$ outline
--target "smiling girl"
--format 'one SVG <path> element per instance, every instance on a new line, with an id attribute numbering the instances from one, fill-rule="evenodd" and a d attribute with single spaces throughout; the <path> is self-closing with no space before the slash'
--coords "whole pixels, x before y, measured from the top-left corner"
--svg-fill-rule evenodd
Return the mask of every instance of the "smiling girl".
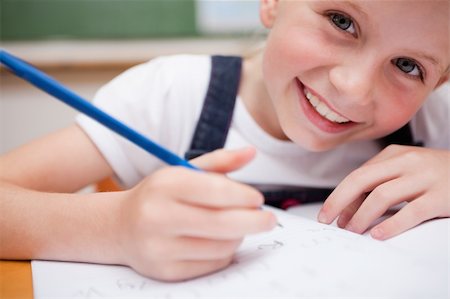
<path id="1" fill-rule="evenodd" d="M 390 208 L 402 203 L 404 208 L 371 229 L 372 236 L 379 239 L 390 238 L 428 219 L 450 216 L 450 162 L 448 77 L 449 73 L 449 1 L 303 1 L 261 0 L 260 14 L 263 25 L 270 30 L 265 47 L 261 52 L 247 58 L 185 55 L 158 58 L 129 70 L 102 88 L 95 97 L 95 104 L 178 154 L 196 158 L 192 162 L 208 172 L 199 172 L 161 165 L 156 159 L 84 116 L 79 116 L 75 125 L 6 154 L 0 160 L 1 240 L 0 257 L 8 259 L 51 259 L 128 265 L 144 275 L 161 280 L 180 280 L 205 274 L 227 266 L 244 236 L 273 228 L 276 221 L 270 212 L 257 209 L 263 202 L 284 208 L 295 204 L 326 200 L 318 217 L 321 222 L 329 223 L 338 218 L 338 225 L 361 234 Z M 82 187 L 114 175 L 125 191 L 88 194 L 70 194 Z M 393 144 L 384 148 L 379 144 Z"/>

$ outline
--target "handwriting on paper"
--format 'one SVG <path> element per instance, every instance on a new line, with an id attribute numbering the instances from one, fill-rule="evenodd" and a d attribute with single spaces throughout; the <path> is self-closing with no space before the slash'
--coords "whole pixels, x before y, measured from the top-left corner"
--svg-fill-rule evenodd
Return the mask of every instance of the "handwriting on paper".
<path id="1" fill-rule="evenodd" d="M 430 266 L 430 263 L 418 262 L 380 242 L 333 227 L 306 220 L 281 212 L 277 212 L 278 220 L 283 223 L 283 227 L 277 227 L 271 232 L 249 236 L 243 242 L 230 266 L 221 271 L 191 280 L 175 283 L 165 283 L 142 277 L 128 267 L 56 262 L 33 262 L 33 273 L 36 277 L 35 282 L 35 299 L 50 297 L 83 298 L 119 297 L 134 298 L 144 297 L 160 299 L 183 298 L 237 297 L 244 298 L 314 297 L 365 297 L 369 289 L 372 297 L 394 296 L 408 298 L 438 297 L 447 292 L 448 274 L 445 263 Z M 399 280 L 401 284 L 391 283 Z"/>

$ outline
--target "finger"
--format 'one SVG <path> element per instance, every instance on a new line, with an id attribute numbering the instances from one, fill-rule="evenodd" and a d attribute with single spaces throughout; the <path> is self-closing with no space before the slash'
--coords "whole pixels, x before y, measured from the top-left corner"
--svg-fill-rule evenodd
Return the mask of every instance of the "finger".
<path id="1" fill-rule="evenodd" d="M 238 169 L 242 167 L 252 160 L 255 156 L 256 152 L 255 148 L 251 147 L 247 147 L 239 149 L 231 150 L 226 150 L 222 149 L 211 152 L 194 159 L 190 162 L 196 166 L 206 171 L 222 173 L 227 173 Z"/>
<path id="2" fill-rule="evenodd" d="M 260 207 L 264 201 L 263 195 L 256 189 L 248 185 L 233 181 L 219 174 L 194 171 L 181 167 L 169 167 L 159 171 L 157 176 L 153 176 L 149 187 L 154 192 L 160 192 L 162 197 L 170 196 L 181 202 L 211 208 L 251 208 Z"/>
<path id="3" fill-rule="evenodd" d="M 417 151 L 417 147 L 406 146 L 402 145 L 392 144 L 385 148 L 379 153 L 363 164 L 363 165 L 367 165 L 377 163 L 379 163 L 398 156 L 403 154 L 406 152 L 410 151 L 412 149 Z"/>
<path id="4" fill-rule="evenodd" d="M 401 161 L 395 158 L 387 160 L 382 163 L 371 164 L 360 167 L 347 176 L 335 189 L 326 200 L 323 205 L 319 214 L 318 218 L 320 222 L 329 224 L 351 203 L 356 200 L 361 196 L 371 191 L 376 187 L 381 184 L 401 176 Z"/>
<path id="5" fill-rule="evenodd" d="M 165 248 L 167 255 L 172 256 L 177 256 L 179 260 L 215 260 L 229 258 L 233 255 L 241 243 L 242 239 L 222 240 L 216 240 L 192 237 L 179 237 L 175 242 L 171 243 L 172 246 Z"/>
<path id="6" fill-rule="evenodd" d="M 366 193 L 354 201 L 347 206 L 342 212 L 339 216 L 337 223 L 338 227 L 343 228 L 345 227 L 356 212 L 364 201 L 366 197 Z M 381 152 L 362 165 L 369 165 L 382 162 L 390 158 L 395 155 L 402 154 L 405 150 L 406 146 L 401 146 L 393 144 L 385 148 Z"/>
<path id="7" fill-rule="evenodd" d="M 397 235 L 429 219 L 437 217 L 437 213 L 433 207 L 426 202 L 430 200 L 426 196 L 422 196 L 407 204 L 394 215 L 379 224 L 371 229 L 370 233 L 373 238 L 380 240 L 388 239 Z"/>
<path id="8" fill-rule="evenodd" d="M 183 216 L 179 220 L 173 219 L 166 226 L 173 226 L 169 229 L 176 235 L 219 240 L 229 240 L 240 239 L 247 235 L 267 231 L 274 228 L 276 224 L 276 218 L 271 212 L 258 209 L 238 209 L 216 210 L 207 210 L 201 207 L 185 206 L 179 209 Z"/>
<path id="9" fill-rule="evenodd" d="M 346 226 L 345 229 L 349 230 L 356 233 L 363 233 L 374 221 L 380 217 L 390 208 L 402 202 L 418 197 L 423 192 L 424 188 L 416 179 L 402 177 L 401 178 L 395 179 L 380 185 L 373 190 L 367 197 Z"/>
<path id="10" fill-rule="evenodd" d="M 228 258 L 212 260 L 177 261 L 172 264 L 162 267 L 155 278 L 163 281 L 172 282 L 193 278 L 214 272 L 222 269 L 228 266 L 232 262 L 232 257 L 228 257 Z M 195 294 L 185 294 L 191 296 L 197 295 Z M 146 275 L 146 273 L 140 273 Z"/>
<path id="11" fill-rule="evenodd" d="M 366 197 L 365 195 L 361 196 L 357 199 L 358 200 L 353 201 L 350 205 L 345 208 L 339 216 L 337 223 L 338 227 L 343 228 L 345 227 L 364 201 Z"/>

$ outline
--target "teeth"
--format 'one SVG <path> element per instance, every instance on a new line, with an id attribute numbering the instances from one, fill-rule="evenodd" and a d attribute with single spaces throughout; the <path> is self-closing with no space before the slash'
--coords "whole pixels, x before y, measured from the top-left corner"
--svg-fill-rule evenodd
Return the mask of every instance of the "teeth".
<path id="1" fill-rule="evenodd" d="M 306 89 L 304 89 L 304 93 L 311 104 L 320 115 L 333 122 L 339 123 L 343 123 L 351 121 L 339 115 L 333 111 L 324 103 L 319 100 L 319 99 Z"/>

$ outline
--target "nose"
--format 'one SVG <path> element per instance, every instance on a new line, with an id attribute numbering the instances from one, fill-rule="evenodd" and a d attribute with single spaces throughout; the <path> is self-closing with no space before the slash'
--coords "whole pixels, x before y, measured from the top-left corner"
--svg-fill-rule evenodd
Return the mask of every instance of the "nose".
<path id="1" fill-rule="evenodd" d="M 344 63 L 337 64 L 330 69 L 329 74 L 329 80 L 339 94 L 347 101 L 360 106 L 366 106 L 370 105 L 372 92 L 375 85 L 375 76 L 376 68 L 375 63 L 366 60 L 362 62 L 356 59 Z"/>

